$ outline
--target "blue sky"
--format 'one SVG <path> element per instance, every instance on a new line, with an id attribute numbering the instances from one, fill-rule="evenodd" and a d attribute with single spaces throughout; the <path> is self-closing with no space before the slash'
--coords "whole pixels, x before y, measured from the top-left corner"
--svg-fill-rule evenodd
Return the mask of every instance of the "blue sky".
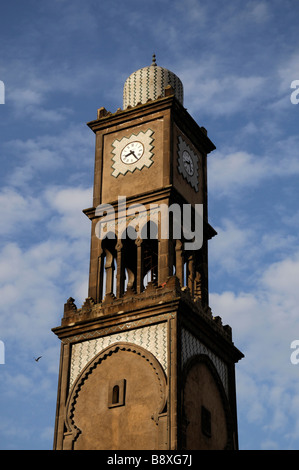
<path id="1" fill-rule="evenodd" d="M 0 79 L 5 83 L 5 104 L 0 104 L 0 155 L 1 159 L 0 216 L 0 296 L 1 300 L 0 339 L 5 344 L 5 364 L 0 364 L 0 449 L 52 449 L 60 344 L 50 329 L 60 325 L 64 302 L 72 295 L 80 307 L 86 297 L 89 260 L 90 222 L 81 210 L 91 206 L 94 154 L 94 136 L 85 123 L 96 118 L 97 109 L 103 106 L 113 113 L 121 106 L 124 81 L 132 72 L 151 63 L 152 53 L 156 54 L 158 64 L 171 70 L 179 76 L 184 86 L 184 105 L 199 125 L 206 127 L 217 148 L 209 157 L 209 217 L 218 234 L 209 244 L 210 304 L 214 313 L 232 327 L 234 343 L 246 356 L 237 366 L 237 393 L 240 449 L 299 449 L 299 365 L 291 362 L 291 342 L 299 338 L 299 201 L 298 181 L 299 173 L 298 138 L 299 106 L 291 103 L 291 82 L 299 79 L 298 26 L 299 4 L 294 0 L 249 1 L 153 0 L 142 1 L 94 0 L 56 0 L 32 1 L 15 0 L 0 3 Z M 32 358 L 43 355 L 38 364 Z"/>

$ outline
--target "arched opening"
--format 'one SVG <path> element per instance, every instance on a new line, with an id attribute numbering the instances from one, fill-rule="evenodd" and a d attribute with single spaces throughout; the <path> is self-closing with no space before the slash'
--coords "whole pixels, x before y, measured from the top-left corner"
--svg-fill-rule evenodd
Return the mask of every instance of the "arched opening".
<path id="1" fill-rule="evenodd" d="M 136 243 L 137 233 L 132 227 L 128 227 L 122 236 L 122 252 L 123 254 L 122 258 L 124 273 L 124 282 L 123 293 L 129 289 L 136 290 L 137 272 L 137 247 Z"/>
<path id="2" fill-rule="evenodd" d="M 116 295 L 116 284 L 117 262 L 117 257 L 116 246 L 117 240 L 115 234 L 109 234 L 102 240 L 102 261 L 101 263 L 103 267 L 102 284 L 102 300 L 108 295 Z"/>
<path id="3" fill-rule="evenodd" d="M 142 243 L 142 259 L 143 283 L 144 287 L 150 282 L 156 283 L 158 280 L 158 227 L 156 223 L 150 221 L 141 229 Z"/>

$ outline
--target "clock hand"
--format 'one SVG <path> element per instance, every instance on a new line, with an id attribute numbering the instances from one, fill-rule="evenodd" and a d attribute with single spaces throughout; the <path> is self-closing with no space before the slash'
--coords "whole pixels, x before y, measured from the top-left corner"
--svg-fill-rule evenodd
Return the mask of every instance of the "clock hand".
<path id="1" fill-rule="evenodd" d="M 133 152 L 131 150 L 129 153 L 124 156 L 126 157 L 130 156 Z"/>
<path id="2" fill-rule="evenodd" d="M 124 156 L 127 157 L 131 155 L 133 155 L 137 161 L 138 159 L 135 154 L 135 152 L 131 150 L 127 155 Z"/>

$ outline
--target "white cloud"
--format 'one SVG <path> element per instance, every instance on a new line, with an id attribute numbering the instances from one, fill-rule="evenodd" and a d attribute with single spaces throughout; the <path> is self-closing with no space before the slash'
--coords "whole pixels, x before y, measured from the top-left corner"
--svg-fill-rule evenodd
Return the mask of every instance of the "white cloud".
<path id="1" fill-rule="evenodd" d="M 90 222 L 82 211 L 92 205 L 92 188 L 71 187 L 71 188 L 48 186 L 44 191 L 37 195 L 29 195 L 24 192 L 18 191 L 14 188 L 5 187 L 0 194 L 0 216 L 1 220 L 0 235 L 5 236 L 10 236 L 10 240 L 20 240 L 20 233 L 22 241 L 25 233 L 28 237 L 35 227 L 44 228 L 43 234 L 39 229 L 39 235 L 45 241 L 50 234 L 56 237 L 58 233 L 71 239 L 84 237 L 88 240 L 90 233 Z M 11 244 L 3 247 L 10 250 Z"/>
<path id="2" fill-rule="evenodd" d="M 65 188 L 49 187 L 45 193 L 45 199 L 49 205 L 55 212 L 48 223 L 48 226 L 51 231 L 59 231 L 59 233 L 67 235 L 70 239 L 76 237 L 84 237 L 88 238 L 90 234 L 90 222 L 82 212 L 82 210 L 92 206 L 92 188 Z"/>
<path id="3" fill-rule="evenodd" d="M 77 239 L 73 244 L 70 239 L 54 239 L 38 243 L 27 249 L 22 249 L 15 243 L 7 244 L 0 253 L 0 278 L 1 282 L 0 291 L 2 302 L 2 315 L 0 319 L 0 329 L 3 341 L 19 341 L 19 347 L 27 348 L 36 345 L 36 349 L 41 348 L 52 327 L 56 326 L 63 313 L 63 304 L 69 296 L 76 296 L 77 285 L 81 286 L 88 276 L 88 245 L 83 239 L 80 243 Z"/>
<path id="4" fill-rule="evenodd" d="M 6 142 L 4 146 L 4 150 L 9 157 L 14 160 L 14 165 L 11 172 L 7 177 L 6 181 L 10 186 L 17 187 L 26 187 L 27 191 L 32 191 L 29 185 L 35 177 L 35 183 L 39 183 L 42 177 L 47 177 L 50 185 L 49 174 L 54 178 L 55 172 L 59 171 L 64 174 L 67 179 L 64 183 L 68 184 L 75 179 L 82 178 L 82 168 L 92 171 L 92 160 L 91 156 L 94 152 L 94 140 L 90 130 L 81 125 L 76 124 L 69 127 L 52 135 L 47 134 L 38 136 L 25 140 L 17 139 Z M 71 181 L 69 175 L 71 175 L 72 180 Z"/>
<path id="5" fill-rule="evenodd" d="M 80 207 L 85 208 L 92 206 L 92 188 L 77 188 L 73 187 L 69 188 L 51 187 L 46 190 L 46 197 L 51 206 L 55 209 L 61 214 L 66 215 L 70 212 L 72 213 L 78 213 Z"/>
<path id="6" fill-rule="evenodd" d="M 279 303 L 283 302 L 284 305 L 288 305 L 289 311 L 289 318 L 292 318 L 292 314 L 295 315 L 294 321 L 298 314 L 297 309 L 297 305 L 299 305 L 299 291 L 298 287 L 299 271 L 299 252 L 295 252 L 294 255 L 283 260 L 270 265 L 264 273 L 262 279 L 262 283 L 271 293 L 273 299 L 279 298 Z"/>
<path id="7" fill-rule="evenodd" d="M 54 108 L 50 99 L 51 93 L 58 91 L 59 82 L 53 78 L 53 82 L 51 82 L 53 71 L 50 71 L 46 78 L 41 78 L 33 66 L 26 76 L 23 71 L 19 71 L 20 63 L 15 62 L 9 71 L 10 75 L 8 79 L 9 86 L 7 88 L 6 98 L 9 109 L 13 111 L 14 118 L 29 119 L 40 123 L 44 123 L 48 122 L 53 123 L 62 121 L 72 113 L 71 108 L 64 106 L 57 106 L 57 101 Z"/>
<path id="8" fill-rule="evenodd" d="M 5 145 L 7 154 L 13 153 L 16 157 L 16 163 L 12 172 L 7 179 L 8 184 L 15 187 L 27 185 L 34 177 L 42 171 L 48 170 L 49 171 L 54 171 L 61 167 L 63 162 L 59 157 L 60 156 L 56 149 L 45 143 L 43 138 L 37 137 L 36 139 L 32 138 L 25 141 L 19 140 L 12 140 Z"/>
<path id="9" fill-rule="evenodd" d="M 218 236 L 210 241 L 210 245 L 209 255 L 211 266 L 216 267 L 216 269 L 226 273 L 234 272 L 235 273 L 248 267 L 248 262 L 252 261 L 256 254 L 256 248 L 254 243 L 256 236 L 252 228 L 248 227 L 244 228 L 232 220 L 225 218 L 221 219 L 221 225 L 215 226 Z"/>
<path id="10" fill-rule="evenodd" d="M 262 179 L 269 175 L 269 163 L 266 158 L 260 158 L 245 151 L 225 152 L 214 151 L 212 158 L 209 159 L 209 186 L 212 193 L 216 196 L 222 195 L 225 193 L 233 194 L 240 189 L 243 189 L 249 186 L 255 186 L 259 184 Z"/>
<path id="11" fill-rule="evenodd" d="M 159 16 L 153 2 L 115 5 L 108 2 L 86 2 L 58 0 L 31 9 L 13 11 L 13 7 L 5 9 L 14 20 L 1 61 L 1 74 L 6 86 L 6 105 L 0 109 L 4 114 L 1 148 L 5 151 L 2 168 L 3 185 L 0 194 L 1 233 L 8 244 L 2 243 L 0 251 L 1 339 L 5 340 L 7 357 L 1 392 L 6 387 L 6 400 L 2 400 L 1 446 L 15 446 L 18 438 L 22 445 L 34 447 L 41 435 L 47 436 L 47 427 L 36 424 L 53 413 L 47 409 L 43 418 L 38 415 L 38 406 L 56 390 L 59 342 L 50 329 L 60 323 L 64 303 L 69 296 L 75 297 L 77 306 L 86 297 L 89 262 L 90 222 L 80 210 L 90 205 L 94 155 L 94 135 L 85 125 L 84 110 L 93 109 L 90 119 L 96 118 L 96 108 L 119 100 L 125 75 L 151 62 L 151 53 L 156 52 L 158 65 L 169 67 L 182 79 L 185 92 L 185 104 L 190 114 L 209 121 L 209 136 L 216 132 L 215 143 L 218 149 L 209 160 L 210 198 L 212 192 L 212 208 L 224 196 L 225 216 L 221 212 L 216 228 L 220 235 L 211 241 L 210 258 L 217 271 L 218 291 L 210 295 L 213 312 L 233 327 L 234 342 L 245 352 L 245 359 L 238 364 L 237 396 L 240 410 L 239 418 L 252 426 L 245 438 L 245 447 L 250 437 L 263 448 L 287 447 L 299 439 L 298 398 L 298 368 L 290 363 L 290 341 L 297 338 L 298 326 L 296 280 L 298 276 L 297 238 L 298 214 L 295 181 L 299 171 L 297 126 L 289 119 L 288 106 L 295 117 L 296 107 L 289 102 L 291 80 L 299 79 L 298 56 L 290 50 L 296 43 L 296 15 L 278 2 L 259 1 L 231 2 L 204 2 L 200 0 L 159 2 Z M 280 214 L 283 227 L 268 217 L 264 227 L 262 218 L 270 204 L 263 196 L 271 198 L 271 181 L 274 189 L 273 198 L 281 196 Z M 43 352 L 43 361 L 35 365 L 33 354 Z M 124 23 L 131 26 L 130 33 L 122 27 Z M 41 128 L 50 135 L 40 135 Z M 49 382 L 55 373 L 55 384 Z M 55 416 L 55 395 L 52 402 Z"/>
<path id="12" fill-rule="evenodd" d="M 11 94 L 8 94 L 9 100 L 9 101 L 16 102 L 14 103 L 23 110 L 28 106 L 33 105 L 39 105 L 42 103 L 43 99 L 41 92 L 36 90 L 37 89 L 25 88 L 15 88 Z"/>
<path id="13" fill-rule="evenodd" d="M 20 389 L 22 389 L 24 394 L 28 394 L 28 391 L 34 390 L 34 379 L 23 373 L 17 373 L 13 376 L 5 373 L 6 393 L 18 395 Z"/>
<path id="14" fill-rule="evenodd" d="M 208 12 L 205 4 L 197 0 L 185 0 L 183 3 L 177 0 L 174 2 L 174 6 L 177 11 L 179 16 L 177 17 L 181 19 L 181 25 L 183 21 L 181 17 L 184 17 L 184 21 L 186 21 L 189 26 L 189 29 L 192 25 L 197 28 L 195 29 L 192 28 L 192 34 L 196 33 L 200 35 L 200 31 L 206 24 Z M 178 36 L 178 42 L 179 40 L 179 34 Z M 165 32 L 167 35 L 167 30 Z M 164 27 L 165 29 L 165 22 Z M 190 29 L 187 30 L 190 31 Z"/>
<path id="15" fill-rule="evenodd" d="M 18 109 L 19 112 L 22 113 L 23 117 L 28 116 L 34 121 L 38 121 L 40 123 L 44 122 L 53 123 L 59 123 L 68 117 L 74 112 L 70 108 L 64 107 L 60 107 L 53 109 L 48 109 L 45 107 L 38 107 L 31 105 L 26 107 L 26 109 L 22 110 Z"/>
<path id="16" fill-rule="evenodd" d="M 295 421 L 299 419 L 298 408 L 291 407 L 292 399 L 297 396 L 298 380 L 298 368 L 290 362 L 291 351 L 290 347 L 291 341 L 299 336 L 299 319 L 298 315 L 299 293 L 298 287 L 299 269 L 299 250 L 294 255 L 268 266 L 261 275 L 256 277 L 255 285 L 247 292 L 242 292 L 238 294 L 232 292 L 212 293 L 210 301 L 214 315 L 221 315 L 223 322 L 232 325 L 234 342 L 244 353 L 245 357 L 238 365 L 238 398 L 241 417 L 249 422 L 263 423 L 263 432 L 269 439 L 272 435 L 275 442 L 275 432 L 288 434 L 292 444 L 298 437 L 298 426 Z"/>
<path id="17" fill-rule="evenodd" d="M 0 192 L 0 217 L 1 221 L 0 230 L 0 235 L 13 234 L 16 236 L 28 225 L 43 219 L 43 213 L 44 209 L 40 199 L 32 197 L 32 196 L 20 193 L 14 189 L 7 187 Z"/>
<path id="18" fill-rule="evenodd" d="M 216 150 L 208 160 L 209 188 L 214 197 L 221 197 L 225 194 L 233 197 L 240 191 L 256 187 L 262 182 L 275 178 L 280 181 L 279 185 L 281 186 L 284 178 L 299 174 L 299 161 L 297 153 L 298 143 L 298 136 L 291 136 L 284 139 L 271 142 L 266 150 L 261 150 L 261 154 L 254 154 L 247 151 L 223 147 L 221 150 Z"/>
<path id="19" fill-rule="evenodd" d="M 277 72 L 280 80 L 280 90 L 285 93 L 291 94 L 291 84 L 293 80 L 299 80 L 299 57 L 298 53 L 294 53 L 294 54 L 286 56 L 284 60 L 279 64 Z"/>
<path id="20" fill-rule="evenodd" d="M 181 80 L 184 84 L 185 100 L 188 110 L 192 114 L 204 114 L 219 117 L 230 116 L 236 113 L 246 113 L 253 108 L 267 89 L 268 85 L 268 80 L 261 76 L 252 74 L 251 76 L 234 75 L 230 72 L 225 71 L 221 65 L 217 63 L 217 57 L 209 59 L 205 64 L 188 64 L 180 75 Z"/>

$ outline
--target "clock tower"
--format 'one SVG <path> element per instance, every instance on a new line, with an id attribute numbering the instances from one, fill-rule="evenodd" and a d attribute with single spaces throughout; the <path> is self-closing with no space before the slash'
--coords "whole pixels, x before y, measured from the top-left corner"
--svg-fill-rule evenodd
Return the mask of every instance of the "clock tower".
<path id="1" fill-rule="evenodd" d="M 159 450 L 238 449 L 235 378 L 235 365 L 243 356 L 233 343 L 231 330 L 209 307 L 208 282 L 208 241 L 217 234 L 208 222 L 207 199 L 207 155 L 215 149 L 204 128 L 198 125 L 183 106 L 183 87 L 179 78 L 167 69 L 158 66 L 153 55 L 153 63 L 131 74 L 124 84 L 123 107 L 112 114 L 103 107 L 97 110 L 97 119 L 87 124 L 95 135 L 94 191 L 92 207 L 83 210 L 91 222 L 89 289 L 85 303 L 79 308 L 71 296 L 66 302 L 60 326 L 52 329 L 61 341 L 61 350 L 54 443 L 54 449 L 91 450 Z"/>

